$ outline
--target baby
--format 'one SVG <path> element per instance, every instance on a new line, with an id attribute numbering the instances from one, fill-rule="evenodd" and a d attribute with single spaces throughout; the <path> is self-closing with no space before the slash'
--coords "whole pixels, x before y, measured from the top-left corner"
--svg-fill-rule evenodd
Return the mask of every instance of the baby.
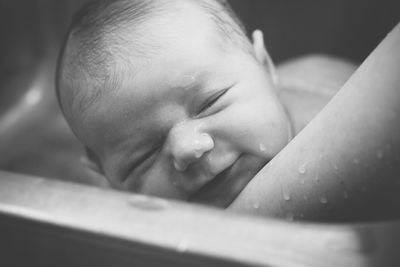
<path id="1" fill-rule="evenodd" d="M 98 176 L 106 177 L 111 186 L 122 190 L 224 207 L 228 206 L 250 181 L 320 110 L 354 70 L 352 66 L 338 60 L 316 57 L 297 61 L 289 66 L 285 66 L 276 72 L 264 45 L 262 31 L 256 30 L 249 39 L 243 26 L 225 1 L 209 0 L 119 0 L 95 2 L 85 7 L 75 18 L 61 53 L 57 73 L 57 93 L 61 108 L 72 130 L 85 147 L 87 154 L 86 165 Z M 322 66 L 336 86 L 318 86 L 318 81 L 321 77 L 311 70 L 318 71 Z M 300 77 L 309 83 L 304 85 L 295 77 Z"/>

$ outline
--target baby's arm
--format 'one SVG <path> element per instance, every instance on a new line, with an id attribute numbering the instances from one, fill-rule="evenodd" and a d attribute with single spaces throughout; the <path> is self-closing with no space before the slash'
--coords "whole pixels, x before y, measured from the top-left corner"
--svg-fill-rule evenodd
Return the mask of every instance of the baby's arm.
<path id="1" fill-rule="evenodd" d="M 323 110 L 299 135 L 266 166 L 257 175 L 242 192 L 229 208 L 233 210 L 257 214 L 291 218 L 335 221 L 375 219 L 384 219 L 400 215 L 400 65 L 400 23 L 382 42 L 365 61 L 327 106 Z"/>

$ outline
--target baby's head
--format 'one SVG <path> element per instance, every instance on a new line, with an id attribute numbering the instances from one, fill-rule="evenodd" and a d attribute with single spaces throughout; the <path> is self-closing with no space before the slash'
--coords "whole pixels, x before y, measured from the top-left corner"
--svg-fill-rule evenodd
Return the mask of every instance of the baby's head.
<path id="1" fill-rule="evenodd" d="M 229 204 L 259 170 L 286 145 L 290 137 L 290 124 L 276 93 L 268 68 L 268 56 L 265 50 L 261 31 L 254 32 L 252 42 L 246 36 L 244 29 L 225 1 L 208 0 L 121 0 L 117 1 L 101 1 L 90 5 L 78 14 L 73 24 L 61 54 L 57 74 L 57 92 L 62 110 L 73 131 L 86 148 L 89 166 L 108 179 L 111 185 L 117 188 L 140 193 L 223 206 Z"/>

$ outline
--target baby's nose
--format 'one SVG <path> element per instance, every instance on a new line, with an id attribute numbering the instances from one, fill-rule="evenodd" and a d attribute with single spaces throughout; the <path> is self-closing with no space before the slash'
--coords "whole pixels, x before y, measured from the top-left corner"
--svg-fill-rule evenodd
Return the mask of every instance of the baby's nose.
<path id="1" fill-rule="evenodd" d="M 171 153 L 174 166 L 176 170 L 181 171 L 186 170 L 189 165 L 197 161 L 207 152 L 214 148 L 214 142 L 211 136 L 207 133 L 198 131 L 197 127 L 192 127 L 189 125 L 179 125 L 173 128 L 170 133 L 168 138 Z"/>

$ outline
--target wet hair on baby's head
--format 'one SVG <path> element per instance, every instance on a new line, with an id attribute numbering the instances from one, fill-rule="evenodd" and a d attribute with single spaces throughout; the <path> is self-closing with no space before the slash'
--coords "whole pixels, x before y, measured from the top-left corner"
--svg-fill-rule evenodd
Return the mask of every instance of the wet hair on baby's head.
<path id="1" fill-rule="evenodd" d="M 158 52 L 157 40 L 152 31 L 146 31 L 146 22 L 165 14 L 169 11 L 176 12 L 173 4 L 186 3 L 192 3 L 202 9 L 207 16 L 215 23 L 218 35 L 224 43 L 231 44 L 247 52 L 251 53 L 250 45 L 245 28 L 231 8 L 225 0 L 101 0 L 92 2 L 83 7 L 74 17 L 65 42 L 60 54 L 57 70 L 56 83 L 57 98 L 68 121 L 74 120 L 76 114 L 82 115 L 91 106 L 105 93 L 118 88 L 122 80 L 122 73 L 133 75 L 132 66 L 142 59 Z M 131 62 L 133 58 L 136 62 Z"/>

